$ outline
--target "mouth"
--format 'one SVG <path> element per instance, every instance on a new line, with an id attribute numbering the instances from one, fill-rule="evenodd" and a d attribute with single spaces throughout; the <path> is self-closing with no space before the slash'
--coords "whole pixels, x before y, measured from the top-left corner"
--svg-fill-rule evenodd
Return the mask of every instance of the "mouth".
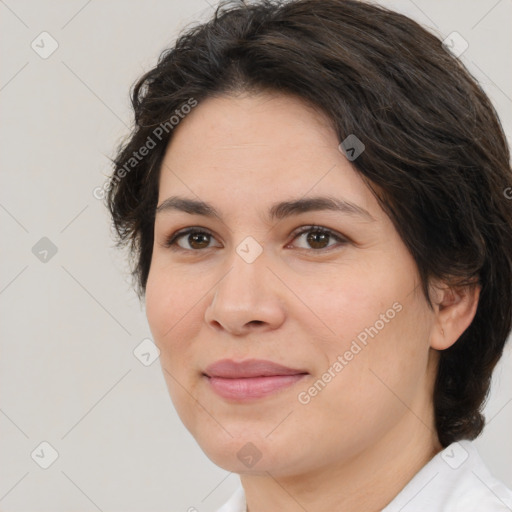
<path id="1" fill-rule="evenodd" d="M 208 366 L 203 374 L 212 390 L 225 399 L 237 401 L 246 401 L 265 397 L 291 386 L 310 374 L 303 369 L 290 368 L 270 361 L 253 359 L 239 362 L 225 359 Z"/>

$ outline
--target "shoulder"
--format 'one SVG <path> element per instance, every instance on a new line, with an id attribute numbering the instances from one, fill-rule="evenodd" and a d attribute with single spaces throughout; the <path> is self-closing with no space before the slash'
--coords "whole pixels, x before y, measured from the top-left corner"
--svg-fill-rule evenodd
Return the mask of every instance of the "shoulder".
<path id="1" fill-rule="evenodd" d="M 445 459 L 455 450 L 463 450 L 462 454 L 465 459 L 459 468 L 449 468 L 458 473 L 455 477 L 453 491 L 449 497 L 446 510 L 452 510 L 456 512 L 478 512 L 482 511 L 491 512 L 512 512 L 512 491 L 502 481 L 495 477 L 481 457 L 474 443 L 470 441 L 459 441 L 446 448 L 441 455 Z"/>
<path id="2" fill-rule="evenodd" d="M 429 461 L 413 478 L 398 495 L 382 512 L 450 512 L 512 512 L 512 491 L 502 482 L 492 474 L 481 457 L 473 441 L 463 440 L 451 444 Z"/>

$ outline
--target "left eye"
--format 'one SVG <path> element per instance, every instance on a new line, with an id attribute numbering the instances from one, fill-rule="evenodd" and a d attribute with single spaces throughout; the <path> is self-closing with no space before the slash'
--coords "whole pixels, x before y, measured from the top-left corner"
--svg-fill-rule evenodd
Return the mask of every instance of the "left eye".
<path id="1" fill-rule="evenodd" d="M 311 226 L 296 234 L 293 240 L 301 238 L 307 235 L 304 239 L 309 246 L 317 250 L 329 247 L 336 244 L 329 244 L 330 241 L 334 241 L 343 244 L 347 242 L 347 240 L 332 231 L 321 227 Z M 308 247 L 299 247 L 303 249 L 308 249 Z"/>

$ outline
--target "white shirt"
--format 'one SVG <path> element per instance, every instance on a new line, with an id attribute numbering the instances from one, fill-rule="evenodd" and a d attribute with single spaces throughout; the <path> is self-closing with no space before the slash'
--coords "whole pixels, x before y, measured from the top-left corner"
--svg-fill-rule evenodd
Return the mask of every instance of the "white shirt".
<path id="1" fill-rule="evenodd" d="M 381 512 L 512 512 L 512 491 L 490 473 L 472 441 L 463 440 L 451 444 L 431 459 L 406 485 L 402 490 Z M 215 512 L 247 512 L 244 490 L 240 484 L 228 501 Z"/>

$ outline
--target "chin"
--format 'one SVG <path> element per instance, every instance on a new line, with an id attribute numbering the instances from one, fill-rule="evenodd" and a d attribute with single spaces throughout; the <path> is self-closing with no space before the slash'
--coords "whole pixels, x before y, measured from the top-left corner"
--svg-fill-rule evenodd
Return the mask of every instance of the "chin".
<path id="1" fill-rule="evenodd" d="M 230 432 L 231 436 L 223 429 L 214 436 L 211 435 L 212 431 L 205 432 L 205 436 L 197 435 L 193 434 L 200 447 L 208 458 L 217 465 L 227 470 L 237 472 L 259 467 L 262 462 L 268 462 L 268 458 L 264 456 L 270 449 L 268 441 L 261 440 L 260 436 L 252 434 L 248 432 L 242 433 L 234 432 L 227 424 L 226 429 Z"/>

